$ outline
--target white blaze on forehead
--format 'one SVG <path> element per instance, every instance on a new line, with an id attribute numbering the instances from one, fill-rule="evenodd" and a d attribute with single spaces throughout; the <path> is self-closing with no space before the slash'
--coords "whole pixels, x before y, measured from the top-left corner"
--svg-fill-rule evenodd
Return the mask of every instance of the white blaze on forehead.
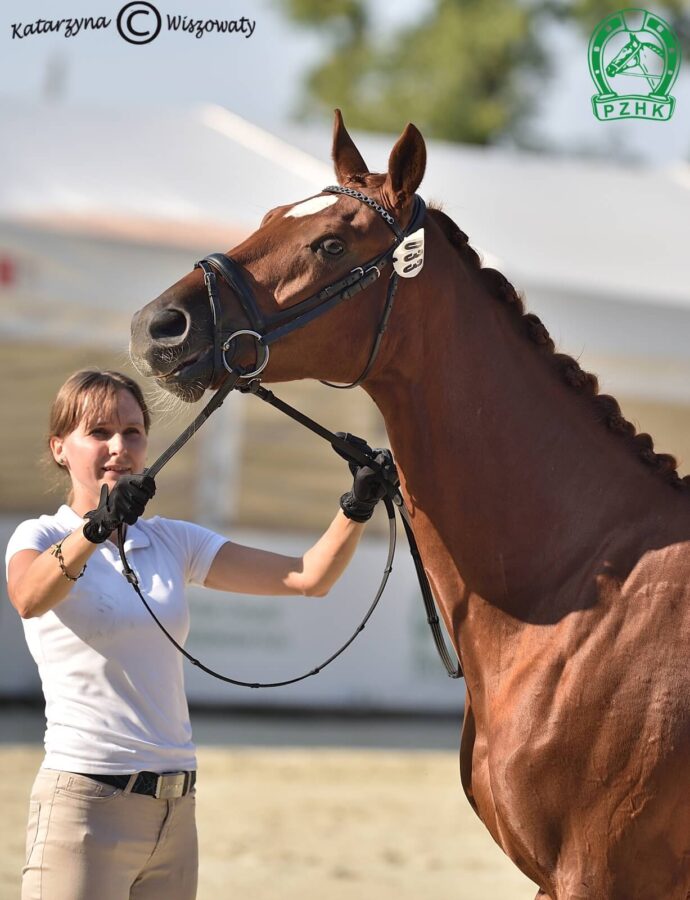
<path id="1" fill-rule="evenodd" d="M 324 209 L 337 202 L 338 198 L 336 195 L 324 195 L 317 196 L 296 205 L 285 214 L 286 217 L 300 217 L 316 213 Z"/>

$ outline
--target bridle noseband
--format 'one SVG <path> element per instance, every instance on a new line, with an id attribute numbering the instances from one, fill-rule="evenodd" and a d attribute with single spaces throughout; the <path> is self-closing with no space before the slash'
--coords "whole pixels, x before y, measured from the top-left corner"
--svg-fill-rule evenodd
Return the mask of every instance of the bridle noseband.
<path id="1" fill-rule="evenodd" d="M 395 241 L 392 246 L 310 297 L 268 316 L 263 316 L 241 267 L 230 257 L 221 253 L 212 253 L 197 262 L 194 267 L 203 269 L 211 310 L 214 332 L 214 382 L 224 367 L 227 372 L 234 372 L 226 357 L 239 335 L 250 335 L 257 344 L 257 360 L 253 371 L 242 371 L 242 378 L 249 379 L 260 374 L 268 363 L 271 343 L 304 326 L 342 302 L 351 298 L 378 280 L 383 269 L 394 259 L 394 270 L 390 276 L 384 308 L 368 361 L 359 377 L 352 384 L 340 385 L 324 382 L 332 387 L 349 389 L 359 385 L 370 372 L 379 350 L 392 308 L 399 277 L 413 277 L 421 268 L 423 261 L 423 237 L 419 234 L 426 212 L 426 206 L 421 197 L 415 194 L 413 209 L 407 228 L 403 230 L 393 216 L 372 198 L 354 189 L 340 186 L 328 186 L 322 192 L 349 196 L 363 202 L 377 213 L 395 234 Z M 235 294 L 248 321 L 248 328 L 231 331 L 222 328 L 222 315 L 217 280 L 218 275 Z"/>

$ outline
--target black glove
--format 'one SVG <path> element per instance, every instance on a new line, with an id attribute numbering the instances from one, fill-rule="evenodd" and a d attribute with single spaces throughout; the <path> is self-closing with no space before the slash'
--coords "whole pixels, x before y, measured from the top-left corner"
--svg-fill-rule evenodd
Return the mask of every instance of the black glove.
<path id="1" fill-rule="evenodd" d="M 102 485 L 98 508 L 86 513 L 85 518 L 88 520 L 83 527 L 84 536 L 93 543 L 103 543 L 117 527 L 123 523 L 132 525 L 143 513 L 147 502 L 154 496 L 156 488 L 154 478 L 146 474 L 122 475 L 109 495 L 107 485 Z"/>
<path id="2" fill-rule="evenodd" d="M 347 459 L 350 470 L 354 477 L 352 489 L 340 498 L 341 509 L 348 518 L 361 523 L 369 520 L 377 503 L 385 496 L 389 488 L 396 488 L 399 482 L 391 452 L 385 448 L 372 450 L 364 440 L 354 435 L 338 432 L 337 436 L 346 440 L 357 446 L 359 450 L 372 459 L 385 472 L 381 473 L 366 465 L 361 465 L 349 459 L 344 451 L 334 447 L 337 453 Z"/>

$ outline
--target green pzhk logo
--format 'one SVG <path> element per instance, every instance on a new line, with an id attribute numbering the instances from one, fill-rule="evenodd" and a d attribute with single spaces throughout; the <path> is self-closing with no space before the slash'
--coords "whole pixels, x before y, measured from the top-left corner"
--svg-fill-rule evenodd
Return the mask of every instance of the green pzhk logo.
<path id="1" fill-rule="evenodd" d="M 600 120 L 605 121 L 628 118 L 668 121 L 674 112 L 675 100 L 669 93 L 678 76 L 681 60 L 679 41 L 673 29 L 659 16 L 640 9 L 624 9 L 605 18 L 595 29 L 590 40 L 588 52 L 590 73 L 599 92 L 592 97 L 594 114 Z"/>

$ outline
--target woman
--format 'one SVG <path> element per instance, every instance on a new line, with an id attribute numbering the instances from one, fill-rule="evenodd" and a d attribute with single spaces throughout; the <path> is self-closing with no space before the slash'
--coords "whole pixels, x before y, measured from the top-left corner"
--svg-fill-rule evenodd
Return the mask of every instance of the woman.
<path id="1" fill-rule="evenodd" d="M 144 474 L 150 416 L 138 385 L 124 374 L 86 369 L 72 375 L 59 391 L 52 408 L 49 443 L 53 461 L 67 472 L 72 486 L 67 502 L 56 513 L 21 523 L 10 540 L 6 555 L 9 599 L 22 617 L 28 646 L 37 663 L 46 700 L 46 754 L 31 794 L 22 900 L 152 900 L 186 900 L 195 897 L 197 880 L 197 840 L 194 814 L 196 761 L 183 682 L 182 657 L 163 636 L 124 577 L 115 541 L 118 526 L 126 522 L 125 549 L 144 593 L 168 631 L 183 643 L 190 627 L 183 586 L 190 582 L 218 590 L 271 595 L 325 595 L 350 562 L 366 522 L 384 491 L 371 469 L 354 467 L 353 490 L 341 498 L 341 509 L 325 533 L 300 559 L 240 546 L 199 525 L 158 517 L 139 519 L 155 490 L 154 480 Z"/>

